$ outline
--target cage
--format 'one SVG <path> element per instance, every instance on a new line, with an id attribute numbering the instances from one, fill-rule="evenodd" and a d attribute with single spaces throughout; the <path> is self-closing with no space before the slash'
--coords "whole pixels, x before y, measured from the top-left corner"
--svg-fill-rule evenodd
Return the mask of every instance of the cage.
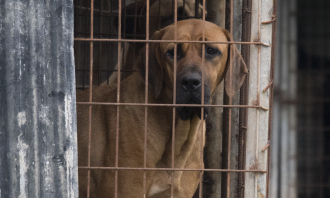
<path id="1" fill-rule="evenodd" d="M 149 107 L 158 106 L 164 106 L 164 104 L 148 104 L 146 99 L 145 104 L 123 103 L 118 99 L 117 104 L 113 103 L 108 104 L 97 102 L 93 98 L 92 90 L 100 86 L 116 84 L 119 96 L 123 89 L 119 88 L 123 80 L 137 71 L 133 66 L 143 46 L 150 50 L 153 33 L 173 23 L 186 19 L 193 18 L 212 22 L 230 31 L 232 41 L 226 42 L 232 46 L 236 45 L 241 52 L 249 69 L 247 79 L 239 92 L 233 97 L 229 97 L 224 92 L 224 82 L 218 86 L 212 104 L 200 107 L 210 107 L 209 115 L 206 121 L 206 136 L 200 140 L 206 139 L 205 148 L 200 150 L 205 166 L 195 170 L 202 174 L 195 197 L 256 197 L 260 195 L 268 196 L 269 164 L 269 116 L 271 111 L 273 56 L 274 29 L 276 2 L 270 1 L 265 2 L 257 1 L 193 1 L 183 0 L 164 1 L 160 0 L 140 1 L 118 1 L 111 0 L 85 1 L 75 0 L 75 34 L 76 86 L 78 92 L 89 88 L 89 98 L 86 102 L 77 100 L 77 106 L 89 107 L 89 130 L 90 137 L 92 132 L 92 107 L 97 106 L 109 106 L 113 105 L 118 108 L 127 105 L 144 107 L 146 115 Z M 146 172 L 158 170 L 145 167 L 121 167 L 117 165 L 109 167 L 92 167 L 90 160 L 90 148 L 94 146 L 89 140 L 88 145 L 88 164 L 79 165 L 80 171 L 85 171 L 88 176 L 85 194 L 90 197 L 91 171 L 112 171 L 114 175 L 113 182 L 118 182 L 119 172 L 144 170 L 143 180 L 144 196 L 148 193 L 146 187 Z M 165 167 L 173 175 L 177 170 L 172 163 L 172 167 Z M 168 106 L 175 112 L 176 102 Z M 175 128 L 175 113 L 173 113 L 173 123 L 168 123 Z M 180 41 L 174 40 L 177 52 Z M 145 126 L 147 126 L 149 117 L 145 115 Z M 143 150 L 145 156 L 148 148 L 146 144 Z M 114 194 L 118 196 L 117 185 Z M 148 138 L 149 132 L 145 136 L 145 143 Z M 118 110 L 115 116 L 120 117 Z M 150 51 L 146 50 L 146 58 Z M 160 43 L 167 41 L 156 40 Z M 170 195 L 173 196 L 173 187 Z M 174 128 L 172 137 L 176 132 Z"/>

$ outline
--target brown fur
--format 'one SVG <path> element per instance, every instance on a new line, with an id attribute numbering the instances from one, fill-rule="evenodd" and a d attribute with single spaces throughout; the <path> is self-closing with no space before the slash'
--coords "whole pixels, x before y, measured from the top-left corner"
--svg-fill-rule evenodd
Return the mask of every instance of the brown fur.
<path id="1" fill-rule="evenodd" d="M 175 112 L 175 137 L 172 137 L 173 108 L 152 106 L 148 107 L 127 105 L 126 106 L 94 105 L 92 109 L 91 158 L 91 167 L 116 167 L 116 135 L 118 135 L 118 167 L 127 167 L 144 168 L 144 150 L 145 128 L 147 131 L 146 168 L 172 168 L 172 140 L 175 139 L 174 150 L 174 167 L 182 169 L 203 169 L 203 163 L 201 155 L 204 144 L 205 123 L 194 111 L 187 120 L 182 120 Z M 144 193 L 149 197 L 155 198 L 170 197 L 172 185 L 174 192 L 174 196 L 179 198 L 192 197 L 198 186 L 200 177 L 200 171 L 175 171 L 171 179 L 171 171 L 146 171 L 145 192 L 143 192 L 143 171 L 137 170 L 118 170 L 118 198 L 130 198 L 143 197 Z M 149 66 L 149 76 L 148 103 L 155 104 L 173 104 L 173 99 L 174 68 L 173 63 L 166 55 L 167 50 L 173 47 L 174 43 L 154 43 L 150 45 Z M 228 62 L 228 44 L 209 44 L 221 50 L 222 55 L 209 60 L 205 59 L 203 66 L 201 55 L 202 43 L 186 43 L 181 46 L 185 56 L 178 59 L 176 71 L 178 78 L 193 67 L 197 70 L 203 70 L 205 85 L 209 87 L 211 95 L 224 76 Z M 211 23 L 194 19 L 177 22 L 177 39 L 181 41 L 198 41 L 202 38 L 204 28 L 206 41 L 229 41 L 229 32 Z M 142 51 L 135 67 L 140 70 L 142 75 L 135 73 L 126 78 L 120 85 L 120 103 L 145 103 L 145 52 Z M 115 170 L 91 170 L 91 198 L 115 197 Z M 79 166 L 87 166 L 88 140 L 88 117 L 89 107 L 85 105 L 77 105 L 78 123 L 78 134 Z M 93 102 L 117 102 L 117 87 L 104 85 L 93 90 Z M 154 34 L 153 40 L 174 40 L 175 26 L 171 25 Z M 86 197 L 87 181 L 87 170 L 79 169 L 79 175 L 80 197 Z M 77 101 L 88 101 L 88 91 L 77 94 Z M 232 67 L 242 67 L 241 71 L 246 72 L 245 64 L 232 63 Z M 237 91 L 241 83 L 232 83 L 230 89 Z M 119 134 L 116 130 L 117 114 L 119 112 Z M 145 127 L 145 111 L 147 115 L 147 127 Z M 239 74 L 239 78 L 244 78 L 245 75 Z"/>

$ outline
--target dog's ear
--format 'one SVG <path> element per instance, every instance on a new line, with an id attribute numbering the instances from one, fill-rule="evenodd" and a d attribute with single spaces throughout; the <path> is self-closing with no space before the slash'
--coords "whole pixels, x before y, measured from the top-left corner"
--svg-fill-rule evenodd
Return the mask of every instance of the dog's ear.
<path id="1" fill-rule="evenodd" d="M 137 1 L 134 3 L 132 3 L 126 6 L 124 5 L 122 10 L 121 25 L 121 31 L 122 37 L 127 39 L 142 38 L 144 39 L 146 34 L 145 27 L 145 22 L 146 18 L 145 16 L 146 6 L 145 2 L 141 1 Z M 113 23 L 118 32 L 118 17 L 119 16 L 115 17 Z"/>
<path id="2" fill-rule="evenodd" d="M 225 89 L 227 94 L 230 98 L 234 96 L 236 92 L 240 89 L 248 72 L 248 70 L 241 54 L 238 50 L 235 44 L 231 44 L 228 48 L 228 54 L 226 66 L 225 83 Z M 228 40 L 228 41 L 232 41 L 230 34 L 227 30 L 224 30 L 224 32 Z M 231 58 L 232 55 L 232 60 Z"/>
<path id="3" fill-rule="evenodd" d="M 149 58 L 148 71 L 149 85 L 155 93 L 155 97 L 157 98 L 160 94 L 163 86 L 164 70 L 161 59 L 161 55 L 160 44 L 158 43 L 150 43 L 149 48 Z M 146 48 L 142 48 L 145 50 L 141 50 L 139 55 L 139 59 L 137 63 L 142 76 L 145 80 L 146 66 Z M 155 32 L 151 39 L 152 40 L 161 40 L 162 36 L 163 36 L 164 30 L 160 30 Z"/>

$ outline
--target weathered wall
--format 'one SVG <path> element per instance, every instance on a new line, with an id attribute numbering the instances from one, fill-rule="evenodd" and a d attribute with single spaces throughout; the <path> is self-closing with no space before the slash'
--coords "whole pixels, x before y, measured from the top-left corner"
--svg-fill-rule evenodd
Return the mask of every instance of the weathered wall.
<path id="1" fill-rule="evenodd" d="M 73 1 L 47 0 L 13 0 L 9 1 L 0 0 L 0 198 L 49 197 L 78 197 L 76 134 L 75 98 L 75 89 L 73 49 Z"/>

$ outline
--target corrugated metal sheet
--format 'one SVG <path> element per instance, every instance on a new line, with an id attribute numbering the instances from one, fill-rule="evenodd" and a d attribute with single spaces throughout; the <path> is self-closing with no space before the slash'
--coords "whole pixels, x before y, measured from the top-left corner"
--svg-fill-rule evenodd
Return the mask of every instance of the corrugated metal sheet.
<path id="1" fill-rule="evenodd" d="M 0 198 L 51 197 L 78 197 L 76 128 L 75 101 L 75 86 L 73 48 L 73 1 L 45 0 L 28 1 L 24 0 L 1 1 L 0 1 L 0 145 Z"/>

